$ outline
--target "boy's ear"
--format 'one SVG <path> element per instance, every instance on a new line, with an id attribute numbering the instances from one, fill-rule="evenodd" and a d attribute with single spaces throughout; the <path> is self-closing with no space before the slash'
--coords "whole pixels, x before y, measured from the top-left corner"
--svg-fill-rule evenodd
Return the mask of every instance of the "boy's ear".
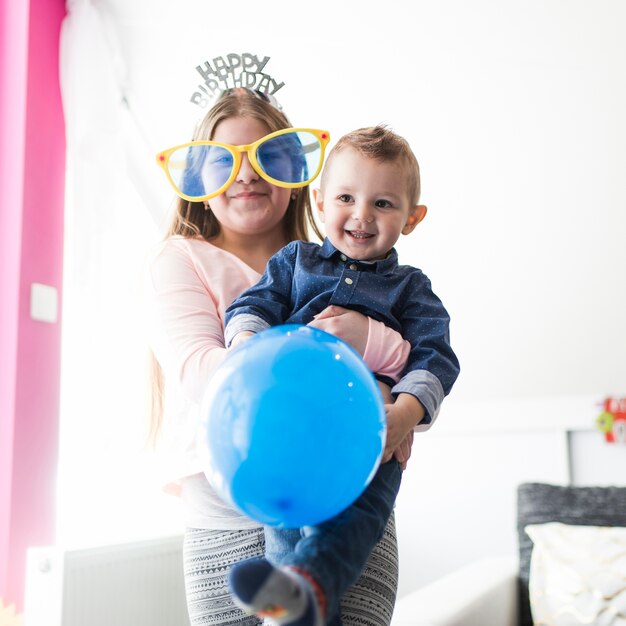
<path id="1" fill-rule="evenodd" d="M 320 189 L 314 188 L 313 191 L 313 198 L 318 210 L 318 212 L 321 222 L 324 223 L 324 217 L 323 196 Z"/>
<path id="2" fill-rule="evenodd" d="M 406 223 L 402 230 L 402 234 L 407 235 L 411 233 L 419 223 L 423 220 L 426 215 L 427 211 L 427 207 L 424 205 L 416 205 L 410 210 L 408 218 Z"/>

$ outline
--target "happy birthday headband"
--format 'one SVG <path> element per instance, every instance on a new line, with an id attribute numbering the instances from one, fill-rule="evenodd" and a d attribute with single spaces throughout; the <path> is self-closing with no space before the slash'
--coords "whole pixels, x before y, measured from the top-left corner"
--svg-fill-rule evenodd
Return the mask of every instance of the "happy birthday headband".
<path id="1" fill-rule="evenodd" d="M 210 106 L 227 90 L 237 88 L 245 88 L 267 100 L 277 108 L 281 108 L 273 95 L 284 86 L 284 82 L 279 83 L 268 74 L 263 71 L 271 57 L 266 56 L 262 60 L 256 55 L 249 53 L 236 54 L 232 53 L 225 56 L 219 56 L 196 67 L 197 72 L 202 76 L 204 82 L 198 85 L 191 97 L 191 102 L 203 108 Z"/>

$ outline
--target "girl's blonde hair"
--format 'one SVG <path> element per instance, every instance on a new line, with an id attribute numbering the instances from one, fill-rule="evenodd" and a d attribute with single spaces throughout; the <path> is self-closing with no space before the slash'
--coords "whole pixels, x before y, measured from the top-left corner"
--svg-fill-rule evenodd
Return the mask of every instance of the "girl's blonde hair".
<path id="1" fill-rule="evenodd" d="M 220 122 L 233 117 L 253 118 L 267 125 L 270 133 L 292 126 L 287 117 L 267 100 L 255 93 L 246 89 L 239 88 L 226 91 L 209 111 L 197 127 L 193 137 L 194 140 L 211 140 L 216 127 Z M 178 197 L 173 216 L 166 231 L 166 237 L 177 235 L 189 238 L 201 238 L 208 241 L 220 234 L 220 224 L 212 212 L 206 208 L 203 202 L 191 202 Z M 314 219 L 310 199 L 308 186 L 296 191 L 295 198 L 290 199 L 286 213 L 283 219 L 286 238 L 290 241 L 298 239 L 308 240 L 311 228 L 318 238 L 323 238 Z M 162 425 L 164 384 L 162 368 L 153 353 L 149 355 L 149 378 L 150 382 L 149 405 L 150 424 L 148 437 L 151 444 L 155 444 Z"/>

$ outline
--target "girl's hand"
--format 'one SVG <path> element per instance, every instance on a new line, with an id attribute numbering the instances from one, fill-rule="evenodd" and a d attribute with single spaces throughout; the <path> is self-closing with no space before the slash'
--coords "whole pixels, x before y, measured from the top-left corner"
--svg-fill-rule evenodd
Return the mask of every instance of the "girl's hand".
<path id="1" fill-rule="evenodd" d="M 330 305 L 315 317 L 308 325 L 327 332 L 336 336 L 345 341 L 350 345 L 363 357 L 366 348 L 369 330 L 369 321 L 366 316 L 358 312 L 334 305 Z"/>
<path id="2" fill-rule="evenodd" d="M 393 404 L 386 403 L 385 407 L 387 418 L 387 435 L 385 448 L 382 461 L 385 462 L 396 456 L 401 465 L 405 466 L 411 453 L 411 447 L 413 440 L 413 427 L 423 419 L 426 410 L 415 396 L 405 393 L 400 393 Z"/>
<path id="3" fill-rule="evenodd" d="M 411 430 L 402 441 L 398 447 L 394 450 L 393 456 L 399 463 L 402 470 L 406 469 L 408 461 L 411 455 L 414 436 L 414 432 L 415 431 Z"/>
<path id="4" fill-rule="evenodd" d="M 405 422 L 405 417 L 394 404 L 385 404 L 385 408 L 387 420 L 387 432 L 385 446 L 382 461 L 384 463 L 388 461 L 394 456 L 395 452 L 404 442 L 412 430 L 412 425 Z"/>

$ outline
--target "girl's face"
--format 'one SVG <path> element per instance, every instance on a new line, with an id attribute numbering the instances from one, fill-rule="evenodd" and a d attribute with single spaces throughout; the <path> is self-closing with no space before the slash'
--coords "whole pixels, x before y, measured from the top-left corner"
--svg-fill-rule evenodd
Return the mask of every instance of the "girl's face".
<path id="1" fill-rule="evenodd" d="M 208 201 L 208 205 L 220 224 L 224 236 L 235 235 L 275 236 L 282 233 L 282 224 L 290 199 L 291 190 L 275 186 L 262 179 L 253 169 L 244 152 L 240 169 L 232 185 L 222 194 Z M 252 117 L 233 117 L 221 121 L 215 128 L 212 140 L 233 145 L 249 144 L 270 133 L 270 128 L 264 123 Z"/>

